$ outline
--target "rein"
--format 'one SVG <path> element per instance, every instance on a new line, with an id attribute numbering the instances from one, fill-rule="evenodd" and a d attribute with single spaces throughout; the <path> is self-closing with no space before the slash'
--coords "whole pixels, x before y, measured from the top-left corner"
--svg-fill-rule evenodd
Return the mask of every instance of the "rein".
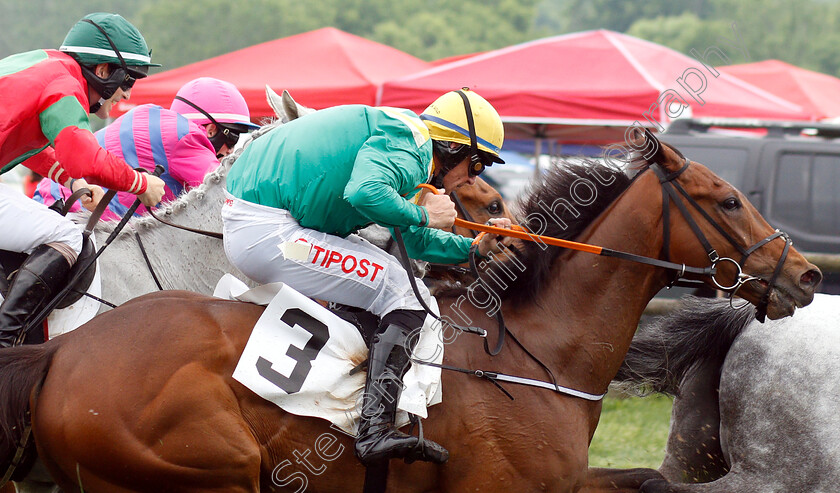
<path id="1" fill-rule="evenodd" d="M 440 365 L 419 361 L 419 363 L 451 370 L 486 378 L 512 400 L 512 395 L 497 382 L 500 381 L 548 388 L 560 393 L 591 400 L 600 400 L 606 393 L 595 395 L 559 386 L 551 370 L 522 344 L 507 327 L 504 321 L 501 309 L 496 312 L 499 333 L 496 347 L 491 350 L 487 341 L 487 331 L 480 327 L 462 326 L 455 324 L 451 321 L 446 321 L 447 324 L 463 332 L 474 333 L 484 338 L 484 349 L 489 355 L 494 356 L 500 353 L 503 347 L 505 333 L 509 334 L 519 347 L 548 374 L 553 383 L 544 382 L 532 379 L 507 375 L 496 372 L 488 372 L 480 370 L 468 370 L 446 365 Z M 399 250 L 401 262 L 408 275 L 410 284 L 417 300 L 428 314 L 442 323 L 445 322 L 429 308 L 422 297 L 416 284 L 416 279 L 411 270 L 409 258 L 404 243 L 400 228 L 396 227 L 394 231 L 394 238 Z M 472 272 L 481 286 L 485 287 L 478 273 L 475 263 L 478 242 L 474 242 L 470 250 L 470 264 Z"/>
<path id="2" fill-rule="evenodd" d="M 0 487 L 4 486 L 15 477 L 16 471 L 19 476 L 28 474 L 32 467 L 31 454 L 31 449 L 34 443 L 30 441 L 32 428 L 31 422 L 30 411 L 26 410 L 25 423 L 21 437 L 17 442 L 16 451 L 9 464 L 4 475 L 0 480 Z M 26 461 L 29 465 L 25 465 Z"/>
<path id="3" fill-rule="evenodd" d="M 163 219 L 154 213 L 154 211 L 149 207 L 148 211 L 153 218 L 162 223 L 169 226 L 179 229 L 213 238 L 223 239 L 223 233 L 213 232 L 203 230 L 180 225 L 171 222 Z"/>
<path id="4" fill-rule="evenodd" d="M 466 209 L 463 204 L 455 190 L 449 193 L 451 198 L 455 206 L 456 210 L 465 221 L 471 222 L 475 222 L 473 218 Z M 474 230 L 469 230 L 473 239 L 476 236 L 473 231 Z M 450 231 L 454 234 L 456 233 L 454 224 Z"/>
<path id="5" fill-rule="evenodd" d="M 715 271 L 713 266 L 704 268 L 689 267 L 685 265 L 610 249 L 599 246 L 530 233 L 521 226 L 516 225 L 513 229 L 509 229 L 467 221 L 456 217 L 455 225 L 476 231 L 515 238 L 594 254 L 598 255 L 615 257 L 673 270 L 678 271 L 681 275 L 687 273 L 703 275 L 714 275 Z M 420 187 L 427 188 L 433 191 L 433 193 L 440 194 L 440 191 L 427 184 L 421 184 Z"/>
<path id="6" fill-rule="evenodd" d="M 669 204 L 672 200 L 705 250 L 713 271 L 710 276 L 713 283 L 720 289 L 730 294 L 730 300 L 745 283 L 761 279 L 743 272 L 744 263 L 750 255 L 774 239 L 781 238 L 785 241 L 785 245 L 767 287 L 756 306 L 756 319 L 763 323 L 766 317 L 766 310 L 769 303 L 769 298 L 793 242 L 787 234 L 777 230 L 748 248 L 744 248 L 711 217 L 687 192 L 676 180 L 689 166 L 690 162 L 686 157 L 684 164 L 678 171 L 668 174 L 658 167 L 652 167 L 661 184 L 663 200 L 663 256 L 668 260 L 670 247 L 670 235 Z M 679 198 L 677 192 L 742 255 L 740 262 L 727 257 L 720 257 L 702 232 L 685 205 Z M 737 274 L 734 282 L 731 286 L 722 285 L 715 277 L 717 264 L 721 262 L 729 262 L 736 268 Z"/>
<path id="7" fill-rule="evenodd" d="M 768 282 L 768 286 L 756 307 L 756 317 L 759 321 L 764 322 L 770 294 L 779 275 L 793 241 L 787 234 L 777 230 L 772 234 L 748 248 L 744 248 L 715 221 L 685 190 L 676 180 L 689 166 L 690 161 L 685 157 L 684 165 L 677 171 L 667 174 L 656 164 L 650 166 L 659 178 L 663 196 L 663 233 L 664 237 L 663 250 L 664 260 L 639 255 L 589 244 L 540 235 L 532 234 L 520 226 L 510 229 L 481 224 L 456 218 L 455 225 L 476 231 L 515 238 L 610 257 L 618 258 L 675 271 L 675 281 L 683 279 L 685 274 L 708 276 L 717 287 L 733 296 L 745 284 L 760 278 L 743 273 L 743 266 L 748 256 L 764 245 L 777 238 L 783 238 L 786 243 L 773 274 Z M 673 201 L 705 250 L 710 262 L 708 267 L 701 268 L 670 262 L 668 253 L 670 246 L 670 201 Z M 693 207 L 732 245 L 742 254 L 741 262 L 727 257 L 720 257 L 691 216 L 685 204 L 679 199 L 680 194 Z M 718 263 L 730 262 L 737 270 L 735 281 L 730 285 L 724 285 L 716 279 Z M 427 183 L 418 186 L 427 189 L 436 194 L 441 192 Z M 478 242 L 482 235 L 476 238 Z"/>
<path id="8" fill-rule="evenodd" d="M 683 166 L 675 172 L 668 174 L 656 163 L 651 167 L 659 179 L 663 198 L 663 260 L 578 242 L 533 234 L 519 226 L 509 229 L 479 224 L 468 220 L 456 218 L 453 224 L 482 233 L 474 240 L 470 253 L 470 266 L 474 276 L 483 287 L 475 262 L 475 256 L 478 244 L 483 235 L 487 233 L 521 239 L 599 255 L 623 259 L 675 271 L 675 281 L 682 279 L 685 274 L 708 275 L 717 287 L 733 296 L 745 283 L 760 279 L 743 273 L 743 266 L 749 255 L 776 238 L 784 239 L 786 244 L 767 287 L 756 308 L 756 318 L 763 323 L 770 293 L 779 275 L 792 243 L 788 235 L 778 230 L 746 249 L 737 242 L 694 200 L 676 180 L 691 164 L 686 157 Z M 499 330 L 497 347 L 491 351 L 485 336 L 484 347 L 488 354 L 495 355 L 499 353 L 504 343 L 504 336 L 507 332 L 527 354 L 548 372 L 552 379 L 553 383 L 481 370 L 469 370 L 446 365 L 424 364 L 488 379 L 510 398 L 514 398 L 498 383 L 500 381 L 544 388 L 575 397 L 595 401 L 602 399 L 605 394 L 596 395 L 558 386 L 551 371 L 522 345 L 507 328 L 499 308 L 497 315 Z M 704 268 L 692 267 L 670 261 L 670 204 L 672 200 L 705 250 L 710 262 L 709 266 Z M 679 195 L 700 213 L 742 256 L 740 263 L 728 257 L 721 257 L 711 245 L 681 199 Z M 717 265 L 722 262 L 730 262 L 736 267 L 737 273 L 734 284 L 727 286 L 717 280 Z M 425 188 L 436 194 L 440 194 L 439 190 L 429 184 L 421 184 L 419 188 Z M 409 275 L 416 295 L 420 298 L 412 277 L 410 270 Z M 397 242 L 401 247 L 402 239 L 397 228 Z M 403 246 L 400 253 L 407 259 Z"/>
<path id="9" fill-rule="evenodd" d="M 168 226 L 213 238 L 223 239 L 223 233 L 213 232 L 176 224 L 167 220 L 163 219 L 159 216 L 150 208 L 146 209 L 154 219 Z M 135 231 L 134 235 L 142 256 L 155 284 L 159 290 L 163 290 L 162 285 L 157 276 L 154 270 L 141 239 L 139 232 Z"/>
<path id="10" fill-rule="evenodd" d="M 62 290 L 55 296 L 33 317 L 29 321 L 21 332 L 22 337 L 33 327 L 41 324 L 49 315 L 52 311 L 76 285 L 90 267 L 94 265 L 99 257 L 125 226 L 141 203 L 138 197 L 127 211 L 101 247 L 90 257 L 85 265 L 80 267 L 74 276 L 70 279 Z M 103 197 L 89 220 L 83 233 L 86 239 L 92 232 L 96 223 L 116 193 L 116 190 L 110 190 Z M 163 166 L 158 165 L 152 174 L 159 177 L 164 171 Z"/>

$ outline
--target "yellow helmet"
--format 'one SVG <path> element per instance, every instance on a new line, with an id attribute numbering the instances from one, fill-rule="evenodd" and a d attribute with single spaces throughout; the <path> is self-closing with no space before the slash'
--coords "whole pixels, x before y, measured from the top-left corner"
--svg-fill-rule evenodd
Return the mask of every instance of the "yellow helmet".
<path id="1" fill-rule="evenodd" d="M 490 155 L 494 162 L 505 162 L 499 158 L 499 152 L 504 142 L 504 131 L 502 122 L 498 113 L 489 102 L 479 95 L 467 88 L 446 93 L 433 102 L 420 116 L 428 128 L 432 140 L 452 142 L 474 146 Z M 471 141 L 471 127 L 475 128 L 475 142 Z M 470 126 L 469 112 L 474 123 Z"/>

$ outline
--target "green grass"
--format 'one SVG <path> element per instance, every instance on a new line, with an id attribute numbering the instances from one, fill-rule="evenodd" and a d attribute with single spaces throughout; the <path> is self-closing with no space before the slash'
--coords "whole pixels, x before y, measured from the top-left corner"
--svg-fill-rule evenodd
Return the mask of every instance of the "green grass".
<path id="1" fill-rule="evenodd" d="M 591 467 L 627 468 L 640 467 L 658 468 L 663 459 L 668 433 L 672 400 L 664 396 L 652 396 L 644 398 L 635 398 L 607 397 L 604 402 L 601 418 L 589 450 L 589 459 Z"/>

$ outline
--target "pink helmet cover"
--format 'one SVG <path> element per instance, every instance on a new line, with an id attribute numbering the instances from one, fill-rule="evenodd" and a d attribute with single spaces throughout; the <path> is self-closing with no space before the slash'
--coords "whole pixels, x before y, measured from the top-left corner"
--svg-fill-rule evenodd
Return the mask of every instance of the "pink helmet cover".
<path id="1" fill-rule="evenodd" d="M 233 123 L 249 126 L 255 128 L 259 127 L 250 122 L 250 114 L 247 103 L 244 98 L 234 85 L 228 82 L 209 77 L 201 77 L 185 84 L 178 90 L 177 95 L 191 102 L 208 113 L 220 123 Z M 199 111 L 182 101 L 174 99 L 169 109 L 174 111 L 199 124 L 211 123 L 209 119 Z"/>

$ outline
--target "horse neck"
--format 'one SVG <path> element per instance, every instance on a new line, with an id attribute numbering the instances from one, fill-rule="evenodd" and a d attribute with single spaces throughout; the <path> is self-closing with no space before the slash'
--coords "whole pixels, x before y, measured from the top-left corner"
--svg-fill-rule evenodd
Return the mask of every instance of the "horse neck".
<path id="1" fill-rule="evenodd" d="M 662 271 L 644 265 L 608 257 L 598 257 L 588 253 L 568 250 L 558 256 L 551 267 L 551 273 L 534 301 L 524 306 L 513 306 L 509 301 L 502 304 L 506 324 L 523 344 L 553 371 L 559 383 L 593 393 L 603 392 L 619 368 L 646 305 L 665 283 Z M 577 241 L 651 257 L 658 257 L 662 244 L 660 195 L 651 191 L 658 188 L 656 178 L 651 174 L 641 177 L 582 233 Z M 508 368 L 530 368 L 532 378 L 546 377 L 523 353 L 511 344 L 501 358 L 509 358 Z M 495 325 L 483 310 L 462 302 L 461 309 L 486 328 Z M 443 301 L 440 306 L 450 307 L 451 301 Z"/>
<path id="2" fill-rule="evenodd" d="M 140 236 L 148 258 L 164 289 L 185 289 L 208 294 L 224 272 L 237 272 L 228 261 L 221 240 L 178 229 L 159 222 L 149 215 L 137 218 L 133 218 L 108 248 L 102 260 L 113 259 L 111 264 L 128 261 L 145 269 L 145 261 L 140 257 L 135 232 Z M 220 213 L 224 199 L 225 180 L 223 173 L 218 173 L 219 180 L 210 179 L 206 183 L 182 196 L 171 204 L 156 211 L 157 215 L 173 223 L 212 232 L 221 232 L 222 224 Z M 98 245 L 102 245 L 112 228 L 97 228 L 96 233 Z M 103 293 L 108 294 L 108 286 L 103 286 Z M 103 284 L 110 282 L 108 277 L 103 277 Z M 132 297 L 144 292 L 131 292 Z M 105 276 L 113 275 L 105 271 Z"/>

